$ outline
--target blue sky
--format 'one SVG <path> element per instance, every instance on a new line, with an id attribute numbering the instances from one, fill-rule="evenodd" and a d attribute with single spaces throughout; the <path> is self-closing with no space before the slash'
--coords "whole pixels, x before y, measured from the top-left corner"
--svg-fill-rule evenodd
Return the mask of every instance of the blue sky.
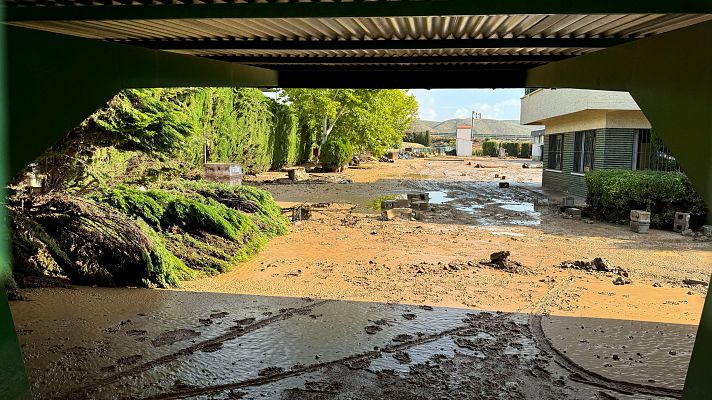
<path id="1" fill-rule="evenodd" d="M 430 90 L 420 89 L 414 89 L 409 91 L 414 94 L 419 104 L 419 119 L 441 121 L 454 118 L 470 118 L 472 110 L 482 114 L 482 118 L 495 119 L 519 120 L 520 112 L 520 99 L 524 93 L 524 89 L 434 89 Z"/>

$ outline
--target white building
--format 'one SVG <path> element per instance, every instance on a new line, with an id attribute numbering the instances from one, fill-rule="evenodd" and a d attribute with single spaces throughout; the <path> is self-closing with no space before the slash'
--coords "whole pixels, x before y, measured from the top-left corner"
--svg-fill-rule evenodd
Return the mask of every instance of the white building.
<path id="1" fill-rule="evenodd" d="M 456 128 L 456 155 L 459 157 L 472 157 L 472 148 L 473 148 L 471 139 L 472 127 L 467 125 L 458 125 Z"/>

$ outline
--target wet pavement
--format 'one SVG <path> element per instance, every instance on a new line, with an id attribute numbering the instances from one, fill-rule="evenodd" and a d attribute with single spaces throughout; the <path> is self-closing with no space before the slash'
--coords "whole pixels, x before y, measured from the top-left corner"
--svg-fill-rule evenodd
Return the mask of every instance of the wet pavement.
<path id="1" fill-rule="evenodd" d="M 12 303 L 17 326 L 35 398 L 91 398 L 320 399 L 589 399 L 593 398 L 646 399 L 679 397 L 696 327 L 626 321 L 549 317 L 425 306 L 154 290 L 83 288 L 71 289 L 40 289 L 28 292 L 29 301 Z M 68 300 L 73 306 L 60 305 L 61 299 Z M 617 353 L 619 361 L 597 357 L 611 357 Z M 628 355 L 642 354 L 630 362 Z"/>

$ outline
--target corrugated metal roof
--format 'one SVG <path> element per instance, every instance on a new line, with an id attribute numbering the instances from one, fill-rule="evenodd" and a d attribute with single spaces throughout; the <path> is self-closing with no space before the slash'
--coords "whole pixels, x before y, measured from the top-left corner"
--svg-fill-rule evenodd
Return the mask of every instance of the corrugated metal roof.
<path id="1" fill-rule="evenodd" d="M 14 25 L 97 39 L 121 40 L 156 39 L 208 40 L 229 39 L 252 40 L 333 40 L 380 40 L 384 39 L 401 40 L 510 38 L 576 38 L 609 37 L 638 38 L 661 33 L 674 29 L 712 19 L 712 15 L 636 14 L 617 15 L 495 15 L 410 17 L 360 18 L 195 19 L 183 20 L 60 21 L 13 22 Z"/>
<path id="2" fill-rule="evenodd" d="M 353 59 L 353 65 L 384 64 L 426 64 L 432 57 L 432 65 L 485 63 L 524 67 L 588 53 L 603 48 L 711 20 L 712 14 L 611 13 L 607 14 L 549 14 L 405 16 L 378 16 L 368 12 L 373 6 L 388 6 L 392 15 L 397 14 L 393 5 L 401 4 L 418 14 L 425 4 L 432 9 L 439 4 L 452 6 L 448 12 L 484 7 L 480 5 L 465 7 L 463 2 L 390 1 L 240 0 L 6 0 L 11 25 L 88 38 L 104 40 L 238 62 L 261 63 L 257 58 L 264 58 L 264 64 L 294 63 L 293 58 L 307 59 L 312 58 L 323 64 L 340 59 L 339 63 Z M 278 17 L 252 18 L 267 8 L 274 10 L 278 7 L 321 7 L 315 15 L 325 15 L 325 4 L 331 14 L 345 3 L 351 4 L 350 10 L 341 15 L 350 15 L 364 9 L 363 16 L 308 17 L 293 17 L 285 11 Z M 165 19 L 144 19 L 145 15 L 160 15 L 162 10 L 170 10 L 173 14 Z M 13 19 L 13 10 L 26 11 L 40 10 L 35 19 L 30 11 Z M 235 12 L 241 7 L 251 7 L 247 16 Z M 193 15 L 210 15 L 211 18 L 182 18 Z M 225 18 L 219 11 L 232 6 Z M 67 11 L 52 18 L 53 10 Z M 627 2 L 631 9 L 638 9 L 635 3 Z"/>

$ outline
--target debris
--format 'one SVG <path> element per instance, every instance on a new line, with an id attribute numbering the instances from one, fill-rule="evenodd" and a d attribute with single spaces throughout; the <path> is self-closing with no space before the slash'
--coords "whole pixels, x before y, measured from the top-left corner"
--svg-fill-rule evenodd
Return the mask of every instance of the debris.
<path id="1" fill-rule="evenodd" d="M 296 182 L 301 181 L 309 180 L 309 175 L 306 171 L 304 167 L 295 167 L 287 169 L 289 180 L 294 181 Z"/>
<path id="2" fill-rule="evenodd" d="M 708 282 L 700 280 L 687 278 L 683 280 L 683 283 L 687 285 L 697 285 L 708 286 Z"/>
<path id="3" fill-rule="evenodd" d="M 510 186 L 509 182 L 499 182 L 499 188 L 509 188 Z"/>
<path id="4" fill-rule="evenodd" d="M 617 275 L 619 276 L 614 282 L 615 285 L 624 284 L 628 284 L 632 283 L 628 277 L 629 275 L 627 271 L 620 267 L 612 265 L 609 261 L 603 258 L 595 258 L 591 261 L 585 260 L 567 261 L 563 262 L 558 266 L 561 268 L 568 268 L 594 272 L 602 272 Z"/>
<path id="5" fill-rule="evenodd" d="M 580 220 L 582 215 L 581 209 L 572 207 L 570 207 L 565 209 L 565 214 L 569 216 L 569 217 L 573 219 Z"/>
<path id="6" fill-rule="evenodd" d="M 567 196 L 562 199 L 562 205 L 565 207 L 574 207 L 575 204 L 574 203 L 575 200 L 573 196 Z"/>
<path id="7" fill-rule="evenodd" d="M 384 221 L 390 221 L 395 219 L 410 220 L 413 218 L 413 210 L 410 208 L 394 208 L 382 211 L 381 216 Z"/>
<path id="8" fill-rule="evenodd" d="M 522 168 L 529 169 L 527 168 L 531 168 L 530 167 L 529 163 L 524 163 L 523 165 L 522 163 Z"/>
<path id="9" fill-rule="evenodd" d="M 375 325 L 369 325 L 364 328 L 365 332 L 370 335 L 374 334 L 382 330 L 383 329 L 379 326 Z"/>
<path id="10" fill-rule="evenodd" d="M 484 260 L 479 263 L 480 265 L 489 266 L 497 269 L 501 269 L 507 272 L 514 273 L 520 273 L 524 272 L 523 266 L 520 262 L 514 261 L 509 260 L 510 252 L 508 251 L 500 251 L 491 254 L 489 261 Z"/>
<path id="11" fill-rule="evenodd" d="M 408 353 L 401 351 L 399 351 L 393 354 L 393 358 L 401 363 L 402 363 L 406 364 L 411 362 L 411 358 Z"/>
<path id="12" fill-rule="evenodd" d="M 649 231 L 651 213 L 646 211 L 638 210 L 631 210 L 630 215 L 630 227 L 632 231 L 638 233 L 643 234 L 647 234 Z"/>
<path id="13" fill-rule="evenodd" d="M 662 285 L 660 283 L 656 282 L 651 286 L 658 288 L 662 287 Z"/>

